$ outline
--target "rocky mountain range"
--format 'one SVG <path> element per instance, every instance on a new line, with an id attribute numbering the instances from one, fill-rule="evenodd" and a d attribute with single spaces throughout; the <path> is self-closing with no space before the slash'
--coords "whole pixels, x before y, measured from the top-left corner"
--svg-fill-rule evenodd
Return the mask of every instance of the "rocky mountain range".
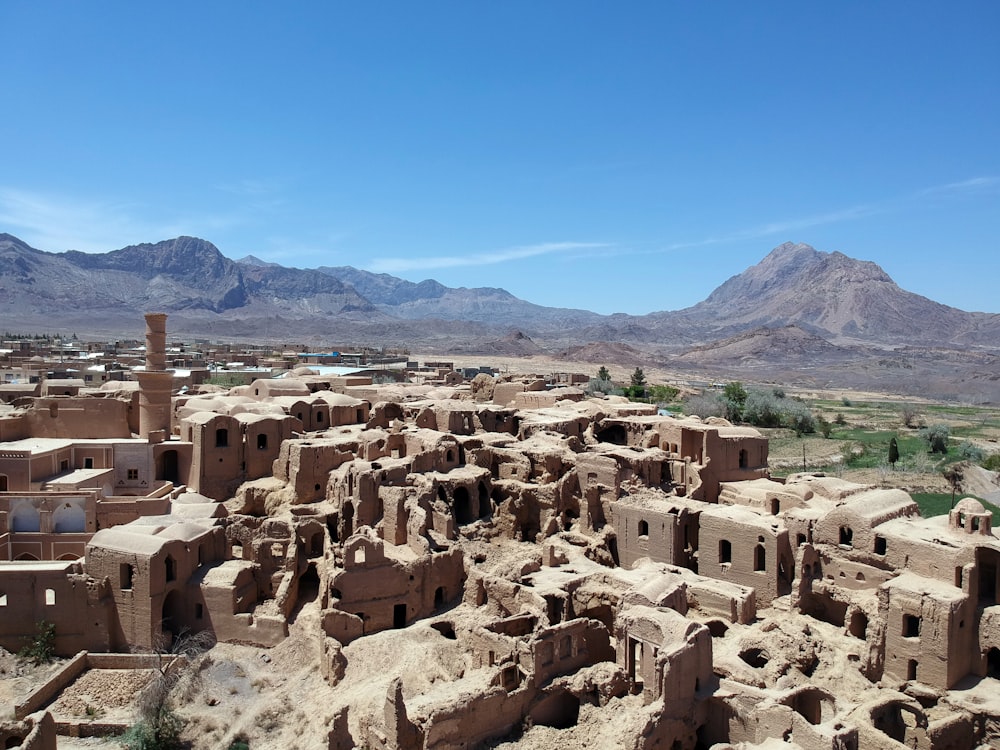
<path id="1" fill-rule="evenodd" d="M 901 289 L 877 264 L 788 242 L 774 249 L 762 261 L 727 280 L 700 303 L 686 309 L 636 316 L 547 307 L 527 302 L 499 288 L 449 288 L 431 279 L 416 283 L 351 267 L 288 268 L 250 256 L 234 262 L 209 242 L 189 236 L 102 253 L 38 251 L 10 234 L 0 234 L 0 322 L 10 331 L 84 330 L 91 335 L 140 335 L 142 313 L 154 309 L 169 312 L 171 334 L 222 338 L 403 346 L 430 352 L 526 356 L 544 353 L 592 361 L 608 356 L 659 360 L 679 367 L 734 371 L 802 372 L 820 365 L 828 372 L 866 370 L 858 362 L 913 361 L 906 351 L 934 351 L 939 383 L 948 382 L 948 362 L 955 362 L 955 377 L 969 370 L 1000 369 L 1000 315 L 962 311 Z M 995 382 L 981 372 L 976 387 Z"/>

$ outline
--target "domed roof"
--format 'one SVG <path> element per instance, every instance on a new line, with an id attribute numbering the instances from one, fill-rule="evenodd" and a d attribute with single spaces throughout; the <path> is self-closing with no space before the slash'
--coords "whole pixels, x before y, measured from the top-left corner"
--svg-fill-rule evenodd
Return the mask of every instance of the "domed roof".
<path id="1" fill-rule="evenodd" d="M 963 513 L 982 514 L 986 512 L 986 510 L 981 502 L 973 498 L 969 497 L 961 500 L 955 505 L 955 510 Z"/>

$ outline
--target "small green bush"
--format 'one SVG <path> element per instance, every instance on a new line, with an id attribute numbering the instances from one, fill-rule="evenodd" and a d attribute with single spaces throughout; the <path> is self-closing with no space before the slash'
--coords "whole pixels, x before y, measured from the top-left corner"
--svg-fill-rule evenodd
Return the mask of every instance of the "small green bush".
<path id="1" fill-rule="evenodd" d="M 984 451 L 968 441 L 964 441 L 959 447 L 959 455 L 965 460 L 980 463 L 984 460 Z"/>
<path id="2" fill-rule="evenodd" d="M 37 623 L 35 634 L 29 638 L 29 642 L 19 651 L 18 656 L 31 661 L 36 665 L 51 662 L 55 654 L 55 645 L 56 629 L 54 623 L 43 620 Z"/>
<path id="3" fill-rule="evenodd" d="M 950 434 L 950 429 L 947 424 L 940 423 L 929 426 L 921 430 L 921 437 L 929 443 L 931 453 L 938 453 L 947 454 L 947 447 Z"/>
<path id="4" fill-rule="evenodd" d="M 180 736 L 182 725 L 180 718 L 170 711 L 165 711 L 158 718 L 156 724 L 141 721 L 131 726 L 119 739 L 126 750 L 176 750 L 181 747 Z"/>

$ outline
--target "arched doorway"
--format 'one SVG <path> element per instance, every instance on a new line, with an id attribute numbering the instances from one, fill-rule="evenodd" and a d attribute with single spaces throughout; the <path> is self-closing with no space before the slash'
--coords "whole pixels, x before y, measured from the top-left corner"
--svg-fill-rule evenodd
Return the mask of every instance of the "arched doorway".
<path id="1" fill-rule="evenodd" d="M 165 648 L 171 646 L 182 633 L 185 623 L 182 607 L 183 603 L 181 595 L 176 589 L 169 592 L 164 599 L 162 609 L 161 630 Z"/>
<path id="2" fill-rule="evenodd" d="M 467 488 L 463 487 L 457 487 L 454 491 L 454 507 L 457 524 L 462 525 L 472 523 L 475 519 L 471 506 L 471 499 Z"/>

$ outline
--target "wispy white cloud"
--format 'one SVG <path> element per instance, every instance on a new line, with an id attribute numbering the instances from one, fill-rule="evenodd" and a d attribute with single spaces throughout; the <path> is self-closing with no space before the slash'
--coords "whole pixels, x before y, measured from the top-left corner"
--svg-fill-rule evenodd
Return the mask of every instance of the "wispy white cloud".
<path id="1" fill-rule="evenodd" d="M 257 221 L 267 206 L 259 204 L 201 215 L 161 216 L 154 220 L 148 219 L 149 209 L 138 202 L 110 199 L 90 198 L 46 192 L 31 191 L 9 186 L 0 186 L 0 229 L 15 234 L 33 246 L 46 251 L 80 250 L 86 252 L 104 252 L 134 243 L 156 241 L 182 235 L 198 234 L 210 239 L 214 233 L 222 233 Z"/>
<path id="2" fill-rule="evenodd" d="M 911 207 L 921 199 L 928 196 L 965 193 L 989 189 L 1000 186 L 1000 176 L 982 176 L 925 188 L 903 196 L 799 218 L 784 219 L 688 242 L 677 242 L 648 251 L 642 251 L 642 254 L 659 253 L 763 238 L 778 235 L 785 235 L 814 227 L 842 223 Z"/>
<path id="3" fill-rule="evenodd" d="M 91 252 L 112 249 L 124 238 L 137 242 L 149 228 L 134 220 L 135 207 L 125 202 L 90 200 L 62 195 L 46 194 L 9 187 L 0 187 L 0 224 L 34 246 L 44 250 L 57 250 L 74 249 Z"/>
<path id="4" fill-rule="evenodd" d="M 964 180 L 930 187 L 917 191 L 916 196 L 923 196 L 944 194 L 951 193 L 964 193 L 992 188 L 1000 185 L 1000 177 L 994 176 L 981 176 Z"/>
<path id="5" fill-rule="evenodd" d="M 606 243 L 576 242 L 558 242 L 556 243 L 542 243 L 503 249 L 486 253 L 429 257 L 403 257 L 376 258 L 366 264 L 367 269 L 375 272 L 392 273 L 419 270 L 491 265 L 544 255 L 587 249 L 608 248 L 613 247 Z"/>

